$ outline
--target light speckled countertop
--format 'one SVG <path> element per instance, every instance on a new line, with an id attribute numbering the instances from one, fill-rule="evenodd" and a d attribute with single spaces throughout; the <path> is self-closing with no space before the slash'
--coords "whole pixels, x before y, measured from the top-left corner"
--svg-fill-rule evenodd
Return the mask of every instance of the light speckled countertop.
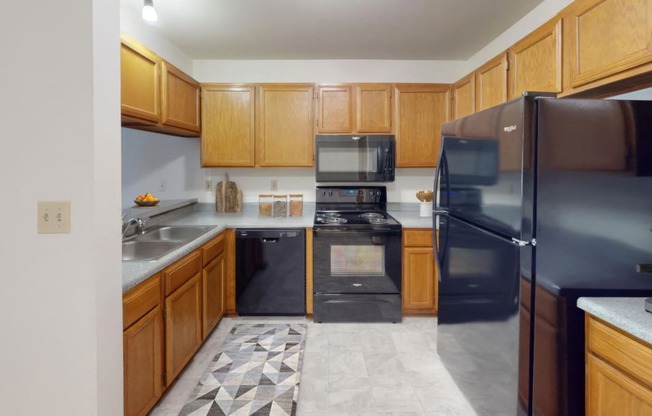
<path id="1" fill-rule="evenodd" d="M 640 339 L 652 344 L 652 313 L 646 312 L 645 307 L 645 298 L 599 298 L 583 297 L 578 299 L 577 305 L 581 309 Z"/>
<path id="2" fill-rule="evenodd" d="M 186 200 L 163 201 L 155 208 L 130 208 L 123 210 L 123 214 L 127 214 L 127 218 L 134 216 L 142 218 L 151 217 L 149 225 L 198 225 L 215 227 L 205 234 L 164 256 L 154 261 L 140 262 L 123 262 L 123 294 L 129 290 L 161 270 L 188 254 L 228 228 L 303 228 L 312 227 L 315 208 L 315 204 L 308 202 L 304 203 L 303 216 L 282 218 L 264 217 L 258 216 L 258 203 L 244 203 L 242 212 L 236 213 L 219 213 L 214 210 L 214 204 L 206 203 L 197 204 L 195 200 Z M 389 213 L 401 223 L 404 228 L 432 228 L 432 217 L 419 217 L 419 203 L 389 203 L 387 209 Z"/>

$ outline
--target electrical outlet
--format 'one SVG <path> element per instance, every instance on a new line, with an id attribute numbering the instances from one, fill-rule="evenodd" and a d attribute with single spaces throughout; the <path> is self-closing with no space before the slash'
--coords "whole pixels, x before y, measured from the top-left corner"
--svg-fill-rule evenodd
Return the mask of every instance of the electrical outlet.
<path id="1" fill-rule="evenodd" d="M 159 188 L 159 192 L 166 192 L 167 190 L 167 180 L 165 179 L 161 179 Z"/>
<path id="2" fill-rule="evenodd" d="M 37 233 L 42 234 L 49 234 L 60 233 L 69 234 L 71 227 L 71 216 L 70 201 L 37 201 L 37 211 L 38 215 L 37 220 Z"/>
<path id="3" fill-rule="evenodd" d="M 210 179 L 206 179 L 205 182 L 205 190 L 207 191 L 211 191 L 212 189 L 212 180 Z"/>
<path id="4" fill-rule="evenodd" d="M 271 182 L 271 190 L 273 191 L 277 191 L 278 189 L 278 180 L 276 179 L 272 179 Z"/>

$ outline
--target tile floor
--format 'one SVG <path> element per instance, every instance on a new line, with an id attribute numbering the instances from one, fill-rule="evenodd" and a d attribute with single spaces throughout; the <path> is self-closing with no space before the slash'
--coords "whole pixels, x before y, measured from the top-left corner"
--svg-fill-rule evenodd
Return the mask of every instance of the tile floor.
<path id="1" fill-rule="evenodd" d="M 193 360 L 149 415 L 154 416 L 177 416 L 199 379 L 235 323 L 256 321 L 267 322 L 305 322 L 308 326 L 298 403 L 297 416 L 370 416 L 374 415 L 455 416 L 472 416 L 476 414 L 464 398 L 436 354 L 436 318 L 417 317 L 404 319 L 401 324 L 317 324 L 306 318 L 273 318 L 241 317 L 223 319 Z"/>

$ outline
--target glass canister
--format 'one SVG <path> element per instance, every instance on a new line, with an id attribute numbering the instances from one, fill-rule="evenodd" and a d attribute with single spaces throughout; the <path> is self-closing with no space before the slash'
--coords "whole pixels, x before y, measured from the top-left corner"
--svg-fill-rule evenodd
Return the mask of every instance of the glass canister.
<path id="1" fill-rule="evenodd" d="M 285 194 L 277 194 L 273 196 L 273 217 L 287 217 L 288 212 L 288 208 L 287 195 Z"/>
<path id="2" fill-rule="evenodd" d="M 289 194 L 289 216 L 303 216 L 303 194 Z"/>
<path id="3" fill-rule="evenodd" d="M 259 216 L 271 217 L 273 209 L 273 194 L 259 194 Z"/>

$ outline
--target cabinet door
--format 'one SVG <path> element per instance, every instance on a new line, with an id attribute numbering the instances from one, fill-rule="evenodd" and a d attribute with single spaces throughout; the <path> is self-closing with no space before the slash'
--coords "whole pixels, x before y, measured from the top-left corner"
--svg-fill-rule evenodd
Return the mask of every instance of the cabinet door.
<path id="1" fill-rule="evenodd" d="M 558 93 L 562 92 L 561 37 L 561 19 L 557 19 L 543 25 L 509 49 L 510 69 L 509 73 L 510 83 L 510 98 L 517 98 L 525 91 L 551 92 Z"/>
<path id="2" fill-rule="evenodd" d="M 225 310 L 225 259 L 224 252 L 215 258 L 203 269 L 202 276 L 203 320 L 202 339 L 206 338 L 210 332 L 217 324 L 224 314 Z"/>
<path id="3" fill-rule="evenodd" d="M 163 359 L 162 354 L 163 332 L 162 312 L 160 306 L 157 306 L 123 332 L 124 386 L 124 408 L 125 416 L 145 416 L 161 396 L 163 387 Z"/>
<path id="4" fill-rule="evenodd" d="M 577 0 L 572 5 L 565 19 L 569 27 L 569 37 L 564 41 L 568 48 L 568 60 L 571 86 L 574 87 L 627 70 L 652 60 L 652 0 Z"/>
<path id="5" fill-rule="evenodd" d="M 232 166 L 255 166 L 254 110 L 255 102 L 255 88 L 251 86 L 244 86 L 205 84 L 201 90 L 201 126 L 201 158 L 203 167 Z"/>
<path id="6" fill-rule="evenodd" d="M 202 330 L 201 321 L 202 317 L 201 302 L 201 279 L 199 273 L 189 280 L 182 286 L 165 299 L 165 320 L 166 330 L 165 334 L 166 346 L 165 352 L 166 374 L 166 382 L 168 386 L 173 381 L 192 357 L 202 342 Z"/>
<path id="7" fill-rule="evenodd" d="M 353 125 L 353 98 L 351 85 L 322 85 L 318 87 L 318 110 L 317 133 L 352 133 L 354 128 Z"/>
<path id="8" fill-rule="evenodd" d="M 476 94 L 476 111 L 481 111 L 507 101 L 507 54 L 503 53 L 485 64 L 475 72 Z"/>
<path id="9" fill-rule="evenodd" d="M 587 354 L 586 414 L 594 416 L 626 415 L 631 416 L 652 416 L 652 390 L 640 384 L 592 354 Z"/>
<path id="10" fill-rule="evenodd" d="M 435 167 L 440 151 L 441 135 L 441 125 L 449 120 L 450 85 L 424 84 L 397 84 L 396 89 L 397 126 L 396 131 L 397 154 L 396 161 L 396 167 Z"/>
<path id="11" fill-rule="evenodd" d="M 355 86 L 356 92 L 356 131 L 360 133 L 389 133 L 392 131 L 391 110 L 391 99 L 392 97 L 390 84 L 359 84 Z"/>
<path id="12" fill-rule="evenodd" d="M 162 62 L 163 71 L 162 84 L 162 123 L 170 126 L 177 127 L 198 133 L 200 130 L 200 84 L 177 68 L 166 62 Z"/>
<path id="13" fill-rule="evenodd" d="M 257 166 L 313 166 L 314 123 L 313 118 L 313 107 L 314 87 L 310 85 L 296 84 L 292 85 L 263 85 L 259 87 L 257 123 Z"/>
<path id="14" fill-rule="evenodd" d="M 435 315 L 437 311 L 437 285 L 436 270 L 433 249 L 433 235 L 431 230 L 403 230 L 403 256 L 402 261 L 403 272 L 402 291 L 403 311 L 405 315 Z"/>
<path id="15" fill-rule="evenodd" d="M 161 119 L 160 96 L 160 85 L 161 59 L 138 42 L 125 35 L 121 35 L 121 111 L 122 115 L 158 123 Z"/>
<path id="16" fill-rule="evenodd" d="M 461 118 L 467 115 L 473 114 L 475 111 L 475 74 L 472 73 L 458 81 L 453 86 L 453 101 L 452 118 L 455 119 Z"/>

